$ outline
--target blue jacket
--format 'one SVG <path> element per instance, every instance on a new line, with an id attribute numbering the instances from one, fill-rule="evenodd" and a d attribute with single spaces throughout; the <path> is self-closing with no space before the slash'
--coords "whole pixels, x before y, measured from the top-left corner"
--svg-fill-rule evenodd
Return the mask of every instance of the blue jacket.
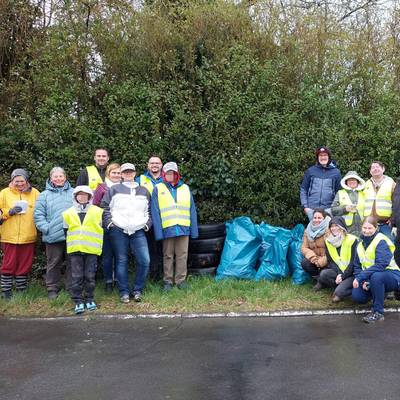
<path id="1" fill-rule="evenodd" d="M 36 202 L 34 213 L 34 219 L 37 229 L 41 231 L 43 235 L 43 242 L 48 243 L 55 243 L 64 241 L 65 237 L 63 227 L 63 221 L 62 212 L 69 208 L 73 205 L 73 190 L 69 182 L 67 180 L 63 187 L 54 187 L 48 179 L 46 183 L 46 188 L 39 196 Z"/>
<path id="2" fill-rule="evenodd" d="M 161 240 L 172 237 L 185 236 L 189 236 L 193 239 L 196 239 L 198 237 L 198 233 L 197 214 L 194 201 L 192 194 L 190 194 L 191 198 L 190 219 L 190 227 L 185 226 L 177 225 L 163 229 L 162 226 L 160 211 L 158 201 L 158 190 L 157 185 L 153 191 L 151 199 L 151 212 L 153 223 L 154 234 L 156 240 Z M 168 183 L 164 182 L 167 187 L 171 193 L 176 202 L 177 196 L 177 188 L 184 184 L 181 179 L 175 187 Z"/>
<path id="3" fill-rule="evenodd" d="M 341 179 L 341 175 L 339 170 L 333 162 L 332 162 L 325 167 L 319 164 L 309 167 L 305 173 L 300 190 L 300 197 L 302 208 L 309 208 L 313 209 L 318 208 L 324 208 L 322 209 L 330 208 L 336 193 L 341 187 L 340 183 Z"/>
<path id="4" fill-rule="evenodd" d="M 383 239 L 378 244 L 376 248 L 375 257 L 375 264 L 368 268 L 363 271 L 361 265 L 357 252 L 354 259 L 354 273 L 355 277 L 361 286 L 365 281 L 369 281 L 373 273 L 385 271 L 391 260 L 393 256 L 387 244 Z M 365 249 L 366 249 L 375 237 L 377 233 L 370 237 L 361 236 L 360 239 L 362 242 Z M 400 272 L 392 270 L 386 270 L 392 273 L 400 284 Z"/>

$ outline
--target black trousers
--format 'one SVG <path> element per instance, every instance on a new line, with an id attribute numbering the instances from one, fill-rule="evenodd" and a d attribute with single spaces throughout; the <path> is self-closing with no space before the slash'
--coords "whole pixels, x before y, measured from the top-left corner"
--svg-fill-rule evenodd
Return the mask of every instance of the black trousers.
<path id="1" fill-rule="evenodd" d="M 149 274 L 149 278 L 155 281 L 161 279 L 163 275 L 163 254 L 162 241 L 156 241 L 154 235 L 153 229 L 150 229 L 146 234 L 147 241 L 148 245 L 150 260 Z"/>
<path id="2" fill-rule="evenodd" d="M 335 289 L 334 294 L 335 295 L 341 298 L 351 296 L 353 284 L 354 276 L 349 277 L 344 280 L 338 285 L 336 283 L 336 279 L 338 272 L 334 269 L 326 268 L 321 270 L 319 275 L 318 280 L 322 285 L 326 287 Z"/>
<path id="3" fill-rule="evenodd" d="M 72 299 L 76 304 L 80 303 L 93 301 L 93 298 L 95 286 L 95 280 L 97 265 L 97 256 L 90 254 L 80 254 L 77 253 L 73 254 L 69 254 L 71 273 L 71 283 L 69 291 Z"/>
<path id="4" fill-rule="evenodd" d="M 301 263 L 302 268 L 313 277 L 315 278 L 319 276 L 321 269 L 320 269 L 313 263 L 308 260 L 309 259 L 304 258 Z"/>

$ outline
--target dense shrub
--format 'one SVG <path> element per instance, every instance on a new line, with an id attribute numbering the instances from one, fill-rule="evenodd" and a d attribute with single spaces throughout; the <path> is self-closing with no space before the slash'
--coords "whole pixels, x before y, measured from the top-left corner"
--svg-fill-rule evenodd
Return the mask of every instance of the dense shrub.
<path id="1" fill-rule="evenodd" d="M 386 161 L 389 175 L 395 176 L 399 173 L 397 145 L 400 138 L 400 115 L 398 38 L 399 14 L 395 11 L 381 19 L 377 4 L 366 6 L 344 18 L 340 18 L 348 8 L 340 8 L 341 2 L 320 2 L 324 7 L 309 4 L 308 8 L 282 6 L 283 2 L 265 0 L 247 5 L 221 1 L 147 2 L 138 9 L 129 0 L 57 2 L 51 3 L 53 19 L 49 22 L 32 0 L 5 1 L 0 11 L 0 36 L 5 44 L 0 51 L 0 147 L 0 184 L 6 186 L 11 169 L 22 166 L 30 170 L 33 184 L 42 189 L 49 170 L 55 163 L 65 167 L 72 182 L 76 179 L 79 169 L 91 161 L 95 146 L 105 146 L 111 149 L 113 160 L 134 162 L 141 171 L 149 155 L 157 153 L 166 161 L 176 160 L 195 193 L 201 222 L 221 220 L 244 214 L 270 223 L 291 226 L 304 219 L 298 200 L 299 187 L 304 170 L 315 161 L 313 149 L 322 144 L 330 146 L 342 173 L 355 168 L 365 178 L 371 159 Z"/>

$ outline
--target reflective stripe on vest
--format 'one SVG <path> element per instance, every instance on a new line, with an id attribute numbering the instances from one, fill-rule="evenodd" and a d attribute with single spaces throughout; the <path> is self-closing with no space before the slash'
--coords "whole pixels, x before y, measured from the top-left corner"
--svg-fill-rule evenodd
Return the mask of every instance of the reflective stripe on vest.
<path id="1" fill-rule="evenodd" d="M 160 210 L 160 214 L 162 223 L 162 228 L 165 228 L 177 225 L 186 226 L 190 226 L 190 208 L 191 204 L 190 191 L 188 186 L 184 184 L 177 188 L 177 203 L 174 199 L 167 187 L 163 182 L 156 185 L 158 190 L 158 202 Z"/>
<path id="2" fill-rule="evenodd" d="M 83 253 L 99 255 L 102 253 L 103 235 L 103 231 L 101 224 L 103 211 L 101 208 L 91 205 L 84 219 L 82 225 L 78 213 L 74 207 L 72 207 L 63 212 L 63 217 L 68 227 L 66 242 L 67 246 L 67 253 L 81 252 Z"/>
<path id="3" fill-rule="evenodd" d="M 368 216 L 371 215 L 374 202 L 375 202 L 375 206 L 376 212 L 379 217 L 390 217 L 392 214 L 392 192 L 393 180 L 387 177 L 378 190 L 378 192 L 375 192 L 372 181 L 368 180 L 364 189 L 365 203 L 364 216 Z"/>
<path id="4" fill-rule="evenodd" d="M 393 255 L 395 248 L 395 246 L 391 240 L 386 236 L 379 232 L 370 244 L 367 249 L 365 249 L 361 240 L 357 247 L 357 253 L 359 257 L 361 265 L 363 270 L 367 269 L 375 264 L 376 248 L 380 241 L 384 240 L 387 243 L 392 254 Z M 393 256 L 389 265 L 385 268 L 387 269 L 400 271 L 400 269 L 397 265 Z"/>
<path id="5" fill-rule="evenodd" d="M 144 175 L 141 175 L 139 179 L 139 182 L 140 186 L 143 186 L 149 191 L 150 195 L 152 194 L 154 187 L 153 183 L 151 179 Z"/>
<path id="6" fill-rule="evenodd" d="M 103 183 L 103 181 L 97 169 L 94 165 L 92 165 L 86 167 L 88 175 L 88 185 L 93 191 L 96 190 L 97 186 L 102 183 Z"/>
<path id="7" fill-rule="evenodd" d="M 347 234 L 344 239 L 341 246 L 340 257 L 338 253 L 338 249 L 331 244 L 325 239 L 325 243 L 328 251 L 333 261 L 338 265 L 339 269 L 343 272 L 347 269 L 352 257 L 351 251 L 353 243 L 357 240 L 356 236 L 349 234 Z"/>
<path id="8" fill-rule="evenodd" d="M 346 206 L 351 205 L 353 204 L 350 198 L 348 193 L 346 189 L 342 189 L 338 191 L 339 197 L 339 205 L 342 206 Z M 365 203 L 364 194 L 362 191 L 358 191 L 358 201 L 356 206 L 358 214 L 360 215 L 361 220 L 363 219 L 364 211 L 364 207 Z M 350 212 L 345 212 L 347 213 L 343 215 L 343 217 L 347 226 L 351 226 L 353 222 L 354 213 Z"/>

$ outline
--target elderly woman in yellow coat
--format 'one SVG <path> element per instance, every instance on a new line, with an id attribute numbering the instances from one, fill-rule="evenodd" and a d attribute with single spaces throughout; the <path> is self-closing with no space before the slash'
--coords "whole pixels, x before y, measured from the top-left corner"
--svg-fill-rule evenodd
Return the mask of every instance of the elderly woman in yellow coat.
<path id="1" fill-rule="evenodd" d="M 0 277 L 2 297 L 6 299 L 11 299 L 12 293 L 13 279 L 15 278 L 16 291 L 24 291 L 27 287 L 27 279 L 32 267 L 37 233 L 34 221 L 34 205 L 39 194 L 38 190 L 32 187 L 28 180 L 28 174 L 26 170 L 19 168 L 12 172 L 10 185 L 0 192 L 0 207 L 2 214 L 1 241 L 3 252 L 3 258 L 0 270 L 1 278 Z"/>

